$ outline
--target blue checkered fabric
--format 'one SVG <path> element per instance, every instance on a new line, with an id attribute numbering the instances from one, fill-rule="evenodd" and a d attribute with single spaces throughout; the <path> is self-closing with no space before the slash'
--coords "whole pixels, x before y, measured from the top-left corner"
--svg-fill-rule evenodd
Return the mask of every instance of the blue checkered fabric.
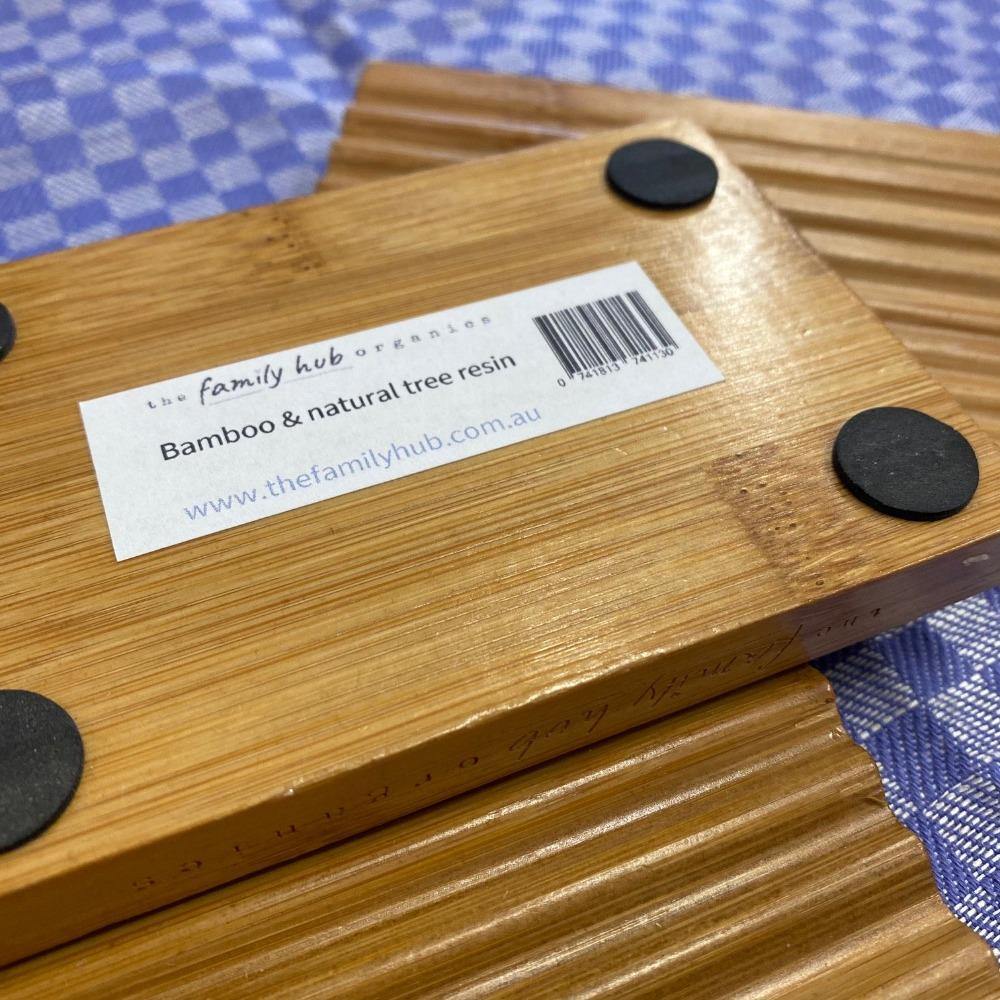
<path id="1" fill-rule="evenodd" d="M 407 60 L 649 89 L 696 92 L 735 99 L 985 131 L 1000 131 L 1000 7 L 992 0 L 552 0 L 0 0 L 0 261 L 308 193 L 324 170 L 328 150 L 362 64 L 373 58 Z M 827 659 L 821 664 L 833 683 L 846 727 L 878 762 L 891 806 L 928 848 L 941 892 L 955 912 L 1000 948 L 1000 590 L 993 590 Z"/>
<path id="2" fill-rule="evenodd" d="M 996 951 L 1000 946 L 1000 587 L 928 615 L 905 626 L 818 661 L 833 686 L 840 714 L 850 735 L 870 752 L 879 768 L 886 797 L 897 817 L 920 837 L 930 857 L 940 892 L 954 913 L 981 933 Z"/>

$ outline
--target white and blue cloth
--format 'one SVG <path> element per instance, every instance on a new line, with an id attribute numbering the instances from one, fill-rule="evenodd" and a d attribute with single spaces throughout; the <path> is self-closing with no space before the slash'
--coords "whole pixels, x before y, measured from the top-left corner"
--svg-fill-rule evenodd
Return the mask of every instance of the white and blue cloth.
<path id="1" fill-rule="evenodd" d="M 1000 131 L 1000 5 L 994 0 L 359 0 L 0 0 L 0 262 L 307 193 L 325 170 L 328 151 L 362 66 L 371 58 L 396 59 L 638 88 L 698 93 L 733 99 L 991 132 Z M 925 843 L 942 894 L 956 914 L 1000 948 L 1000 587 L 835 655 L 820 664 L 833 684 L 847 730 L 878 762 L 888 799 L 896 813 Z"/>

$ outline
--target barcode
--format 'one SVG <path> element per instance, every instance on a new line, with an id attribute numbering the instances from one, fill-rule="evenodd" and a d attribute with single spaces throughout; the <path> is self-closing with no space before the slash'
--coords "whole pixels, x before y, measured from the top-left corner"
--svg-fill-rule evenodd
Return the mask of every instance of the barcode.
<path id="1" fill-rule="evenodd" d="M 622 363 L 659 349 L 676 350 L 679 346 L 637 290 L 621 295 L 616 295 L 532 318 L 535 324 L 567 374 L 572 375 L 613 363 Z"/>

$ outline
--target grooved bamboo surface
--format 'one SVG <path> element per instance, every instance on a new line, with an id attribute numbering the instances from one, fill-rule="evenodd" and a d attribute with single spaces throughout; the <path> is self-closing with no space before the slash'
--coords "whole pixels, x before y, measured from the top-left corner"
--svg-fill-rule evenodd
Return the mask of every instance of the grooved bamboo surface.
<path id="1" fill-rule="evenodd" d="M 116 928 L 0 973 L 0 993 L 8 1000 L 31 1000 L 43 996 L 173 1000 L 208 997 L 635 997 L 853 1000 L 875 996 L 980 1000 L 998 994 L 1000 978 L 985 943 L 951 917 L 936 894 L 921 847 L 887 810 L 871 760 L 842 732 L 826 681 L 811 668 L 800 668 L 493 785 L 296 862 Z"/>
<path id="2" fill-rule="evenodd" d="M 405 177 L 15 263 L 0 270 L 4 299 L 20 323 L 20 343 L 0 368 L 2 617 L 0 621 L 0 684 L 37 689 L 65 706 L 80 724 L 88 753 L 82 786 L 66 813 L 42 837 L 3 857 L 0 867 L 0 963 L 270 866 L 871 635 L 996 582 L 1000 558 L 1000 458 L 994 445 L 792 230 L 702 131 L 679 122 L 650 125 Z M 117 564 L 113 558 L 76 401 L 629 261 L 638 260 L 722 371 L 724 382 Z M 936 524 L 899 521 L 867 509 L 837 483 L 829 453 L 837 429 L 860 408 L 911 405 L 961 428 L 978 450 L 983 478 L 974 501 L 958 516 Z M 720 167 L 720 188 L 708 204 L 668 216 L 640 209 L 609 193 L 602 174 L 610 150 L 651 130 L 711 149 Z M 438 355 L 419 374 L 448 368 Z"/>
<path id="3" fill-rule="evenodd" d="M 373 63 L 367 68 L 344 122 L 323 187 L 336 187 L 505 151 L 587 132 L 671 116 L 686 117 L 704 126 L 800 232 L 991 435 L 1000 439 L 1000 137 L 696 98 L 400 64 Z"/>

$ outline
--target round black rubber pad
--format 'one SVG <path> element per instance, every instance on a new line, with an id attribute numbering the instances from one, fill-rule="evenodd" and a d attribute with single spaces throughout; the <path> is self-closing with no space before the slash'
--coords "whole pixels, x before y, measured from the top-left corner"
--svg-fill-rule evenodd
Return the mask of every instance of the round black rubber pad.
<path id="1" fill-rule="evenodd" d="M 13 348 L 16 338 L 16 328 L 13 317 L 7 308 L 0 302 L 0 362 L 10 353 Z"/>
<path id="2" fill-rule="evenodd" d="M 662 139 L 648 139 L 631 142 L 616 149 L 607 160 L 606 179 L 612 189 L 623 197 L 647 207 L 662 209 L 679 209 L 704 201 L 714 194 L 718 181 L 718 170 L 713 160 L 705 154 L 683 143 Z"/>
<path id="3" fill-rule="evenodd" d="M 75 722 L 58 704 L 36 693 L 20 690 L 0 690 L 0 851 L 5 851 L 18 846 L 38 835 L 57 819 L 73 797 L 81 777 L 84 757 L 82 740 Z"/>
<path id="4" fill-rule="evenodd" d="M 934 520 L 954 515 L 970 502 L 978 486 L 979 468 L 975 452 L 965 437 L 950 426 L 920 411 L 897 407 L 879 407 L 860 412 L 845 423 L 837 436 L 833 450 L 834 468 L 845 487 L 859 499 L 880 512 L 911 520 Z"/>

